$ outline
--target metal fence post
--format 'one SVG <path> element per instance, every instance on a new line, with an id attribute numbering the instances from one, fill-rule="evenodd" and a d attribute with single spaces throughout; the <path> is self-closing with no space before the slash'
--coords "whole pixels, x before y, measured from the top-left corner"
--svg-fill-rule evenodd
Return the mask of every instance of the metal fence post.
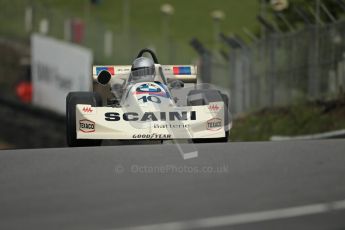
<path id="1" fill-rule="evenodd" d="M 268 92 L 269 98 L 269 106 L 274 106 L 275 102 L 275 77 L 276 71 L 275 64 L 276 66 L 275 54 L 276 38 L 271 35 L 267 39 L 267 44 L 269 48 L 269 56 L 268 75 L 268 82 L 269 94 Z"/>
<path id="2" fill-rule="evenodd" d="M 249 50 L 247 46 L 243 46 L 241 50 L 241 54 L 243 61 L 243 67 L 242 65 L 243 71 L 243 78 L 244 90 L 243 88 L 244 94 L 244 108 L 246 111 L 251 109 L 251 93 L 252 95 L 251 88 L 251 83 L 252 79 L 250 71 L 250 65 L 251 67 L 250 58 L 250 54 Z"/>
<path id="3" fill-rule="evenodd" d="M 201 59 L 201 78 L 204 83 L 210 83 L 211 81 L 212 62 L 212 56 L 210 52 L 206 52 L 202 54 Z"/>
<path id="4" fill-rule="evenodd" d="M 308 81 L 308 94 L 311 99 L 315 99 L 318 95 L 319 75 L 318 70 L 319 72 L 318 64 L 319 66 L 319 61 L 318 57 L 319 53 L 318 51 L 319 47 L 319 38 L 318 27 L 313 27 L 315 28 L 309 28 L 313 31 L 309 34 L 309 39 L 312 43 L 312 44 L 309 48 L 309 64 L 308 70 L 309 68 Z"/>
<path id="5" fill-rule="evenodd" d="M 229 61 L 228 59 L 229 67 L 229 85 L 231 101 L 232 102 L 230 106 L 231 110 L 235 113 L 237 113 L 235 103 L 235 90 L 236 92 L 235 84 L 235 80 L 234 80 L 236 72 L 235 73 L 235 69 L 236 63 L 235 65 L 236 57 L 236 53 L 231 51 L 230 53 L 229 51 Z"/>
<path id="6" fill-rule="evenodd" d="M 113 49 L 112 44 L 113 44 L 112 39 L 113 41 L 113 36 L 112 31 L 108 30 L 106 32 L 105 30 L 104 37 L 104 55 L 107 59 L 108 58 L 112 56 Z"/>
<path id="7" fill-rule="evenodd" d="M 236 52 L 235 67 L 234 86 L 235 90 L 234 94 L 235 108 L 236 113 L 242 113 L 244 110 L 244 86 L 243 72 L 244 68 L 243 61 L 240 49 L 233 49 L 235 50 L 232 52 Z"/>

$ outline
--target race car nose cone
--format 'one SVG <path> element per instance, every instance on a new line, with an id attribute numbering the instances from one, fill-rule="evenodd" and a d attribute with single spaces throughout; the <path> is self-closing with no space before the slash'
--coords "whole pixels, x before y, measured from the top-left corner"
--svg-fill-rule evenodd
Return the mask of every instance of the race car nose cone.
<path id="1" fill-rule="evenodd" d="M 97 78 L 97 81 L 101 84 L 105 85 L 106 84 L 110 81 L 111 77 L 111 75 L 108 71 L 104 70 L 100 72 Z"/>

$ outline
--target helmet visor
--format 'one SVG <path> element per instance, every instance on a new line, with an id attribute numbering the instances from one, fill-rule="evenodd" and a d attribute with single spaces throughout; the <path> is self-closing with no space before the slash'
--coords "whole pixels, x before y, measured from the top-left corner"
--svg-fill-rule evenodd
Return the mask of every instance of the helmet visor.
<path id="1" fill-rule="evenodd" d="M 146 68 L 142 68 L 132 69 L 132 76 L 139 76 L 154 75 L 154 68 L 144 67 Z"/>
<path id="2" fill-rule="evenodd" d="M 132 77 L 131 80 L 135 82 L 152 81 L 154 81 L 154 75 L 155 71 L 154 68 L 150 68 L 146 67 L 148 68 L 142 68 L 134 69 L 133 68 L 131 73 Z"/>

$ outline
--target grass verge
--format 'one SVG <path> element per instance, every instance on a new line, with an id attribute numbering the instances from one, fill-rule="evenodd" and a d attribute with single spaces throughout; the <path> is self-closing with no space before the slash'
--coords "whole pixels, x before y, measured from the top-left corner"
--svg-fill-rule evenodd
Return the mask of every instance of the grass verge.
<path id="1" fill-rule="evenodd" d="M 343 129 L 345 129 L 345 94 L 335 100 L 325 101 L 318 101 L 285 107 L 266 108 L 237 118 L 233 121 L 233 125 L 230 136 L 230 141 L 262 141 L 269 140 L 272 135 L 284 135 L 288 136 L 305 135 Z"/>

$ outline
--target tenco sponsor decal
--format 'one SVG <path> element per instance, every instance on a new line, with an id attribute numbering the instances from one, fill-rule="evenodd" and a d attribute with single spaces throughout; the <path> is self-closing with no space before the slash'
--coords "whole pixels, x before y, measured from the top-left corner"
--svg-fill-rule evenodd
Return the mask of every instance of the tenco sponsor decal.
<path id="1" fill-rule="evenodd" d="M 206 126 L 208 127 L 205 127 L 209 130 L 214 131 L 220 130 L 222 127 L 222 120 L 218 118 L 214 118 L 209 120 L 208 119 Z"/>
<path id="2" fill-rule="evenodd" d="M 95 130 L 95 122 L 85 119 L 79 121 L 79 130 L 85 133 L 87 133 L 94 132 Z"/>
<path id="3" fill-rule="evenodd" d="M 170 121 L 191 120 L 196 120 L 196 111 L 182 111 L 180 112 L 146 112 L 142 114 L 139 114 L 135 112 L 129 112 L 123 113 L 121 116 L 119 113 L 113 112 L 109 112 L 105 113 L 105 120 L 108 121 L 118 121 L 122 119 L 125 121 Z"/>

